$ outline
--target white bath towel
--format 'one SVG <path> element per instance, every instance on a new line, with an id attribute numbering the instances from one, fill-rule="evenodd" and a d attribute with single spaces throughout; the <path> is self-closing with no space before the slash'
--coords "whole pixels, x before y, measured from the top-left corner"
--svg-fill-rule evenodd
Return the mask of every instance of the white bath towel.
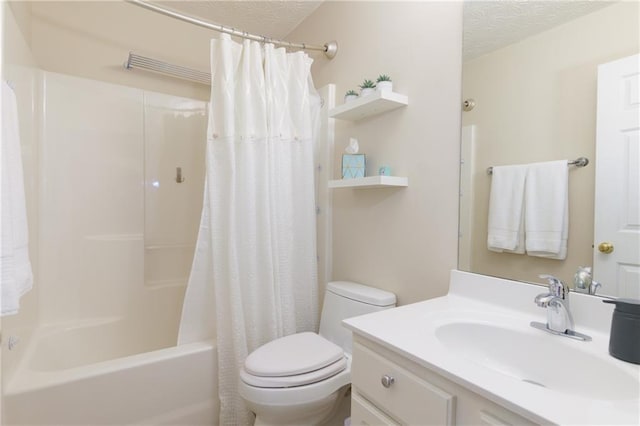
<path id="1" fill-rule="evenodd" d="M 526 250 L 528 255 L 562 260 L 566 258 L 569 221 L 568 216 L 568 169 L 566 160 L 529 164 L 525 187 L 525 218 Z"/>
<path id="2" fill-rule="evenodd" d="M 2 104 L 1 125 L 2 129 L 1 150 L 1 187 L 0 191 L 1 211 L 0 236 L 1 240 L 0 249 L 0 295 L 1 315 L 10 315 L 18 312 L 20 297 L 32 288 L 33 279 L 28 249 L 28 234 L 25 199 L 24 184 L 19 128 L 17 102 L 14 90 L 3 80 L 2 87 Z"/>
<path id="3" fill-rule="evenodd" d="M 509 252 L 523 254 L 525 250 L 524 239 L 524 213 L 523 209 L 524 203 L 525 181 L 527 170 L 527 165 L 516 165 L 512 166 L 497 166 L 493 167 L 489 205 L 488 232 L 487 246 L 489 250 L 500 252 Z"/>

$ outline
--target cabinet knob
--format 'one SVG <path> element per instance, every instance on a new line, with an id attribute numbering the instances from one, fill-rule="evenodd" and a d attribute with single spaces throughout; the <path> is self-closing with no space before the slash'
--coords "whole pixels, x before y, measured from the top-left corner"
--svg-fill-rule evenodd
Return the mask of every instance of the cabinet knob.
<path id="1" fill-rule="evenodd" d="M 384 375 L 383 377 L 382 375 L 381 381 L 382 385 L 386 388 L 389 388 L 395 381 L 394 377 L 393 377 L 389 375 Z"/>

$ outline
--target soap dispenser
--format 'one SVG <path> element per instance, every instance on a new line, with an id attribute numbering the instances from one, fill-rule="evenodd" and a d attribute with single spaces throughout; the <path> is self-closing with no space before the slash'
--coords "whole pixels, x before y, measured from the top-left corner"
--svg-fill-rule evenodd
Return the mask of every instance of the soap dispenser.
<path id="1" fill-rule="evenodd" d="M 606 299 L 602 302 L 616 305 L 613 313 L 610 336 L 609 347 L 609 353 L 614 357 L 635 364 L 640 364 L 640 300 L 634 299 Z"/>

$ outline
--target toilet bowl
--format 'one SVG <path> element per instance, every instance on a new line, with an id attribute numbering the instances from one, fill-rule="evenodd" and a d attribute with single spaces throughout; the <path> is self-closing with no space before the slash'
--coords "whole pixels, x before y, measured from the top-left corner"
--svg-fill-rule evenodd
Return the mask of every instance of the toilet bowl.
<path id="1" fill-rule="evenodd" d="M 321 317 L 320 334 L 308 332 L 294 334 L 277 339 L 258 348 L 248 356 L 240 373 L 239 391 L 249 409 L 256 414 L 256 425 L 315 425 L 329 419 L 337 409 L 351 382 L 351 333 L 341 326 L 342 319 L 390 308 L 395 306 L 395 294 L 350 282 L 333 282 L 328 284 Z"/>

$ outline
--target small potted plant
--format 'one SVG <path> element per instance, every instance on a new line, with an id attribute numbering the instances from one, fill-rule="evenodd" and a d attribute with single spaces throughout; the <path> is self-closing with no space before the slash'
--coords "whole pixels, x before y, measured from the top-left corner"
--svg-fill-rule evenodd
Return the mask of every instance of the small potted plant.
<path id="1" fill-rule="evenodd" d="M 345 95 L 344 99 L 345 103 L 356 99 L 358 98 L 358 94 L 356 91 L 352 90 L 348 90 Z"/>
<path id="2" fill-rule="evenodd" d="M 388 75 L 384 74 L 378 76 L 377 81 L 376 87 L 378 91 L 392 91 L 392 83 L 391 79 Z"/>
<path id="3" fill-rule="evenodd" d="M 361 96 L 366 96 L 371 94 L 375 91 L 376 85 L 372 80 L 365 79 L 361 85 L 359 86 L 361 89 Z"/>

